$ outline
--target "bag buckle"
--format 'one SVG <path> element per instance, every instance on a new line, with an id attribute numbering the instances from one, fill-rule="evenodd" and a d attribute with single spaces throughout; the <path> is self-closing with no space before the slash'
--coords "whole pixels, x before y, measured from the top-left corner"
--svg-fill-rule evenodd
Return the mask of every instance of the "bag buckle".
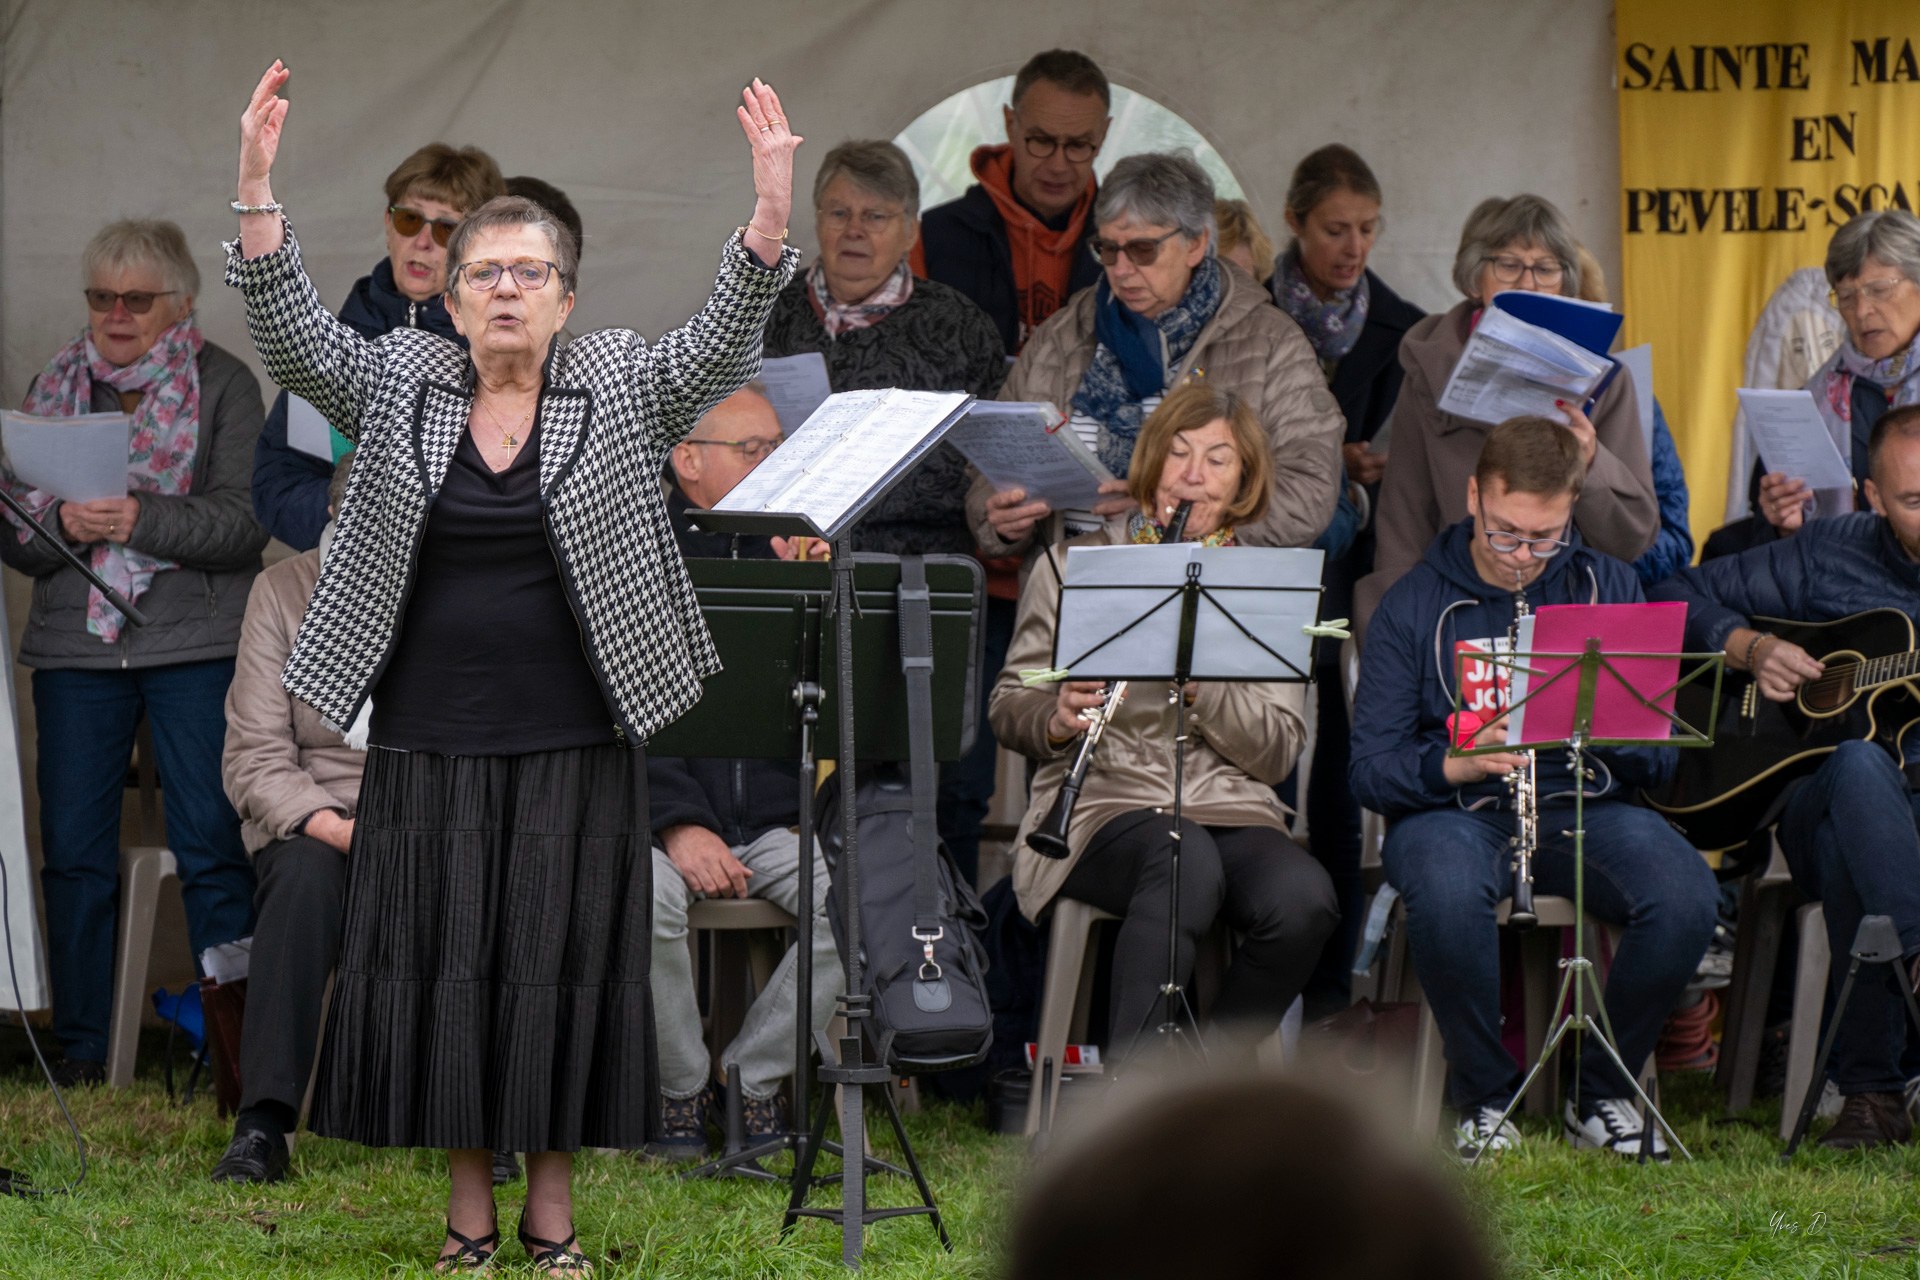
<path id="1" fill-rule="evenodd" d="M 941 980 L 944 971 L 934 958 L 934 943 L 944 938 L 944 927 L 937 927 L 928 931 L 916 926 L 912 930 L 912 936 L 922 943 L 923 959 L 918 976 L 920 981 L 929 982 Z"/>

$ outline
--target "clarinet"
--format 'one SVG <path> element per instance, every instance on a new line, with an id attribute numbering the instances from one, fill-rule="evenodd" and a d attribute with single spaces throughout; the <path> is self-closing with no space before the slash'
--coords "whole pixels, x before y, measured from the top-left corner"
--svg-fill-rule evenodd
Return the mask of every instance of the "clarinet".
<path id="1" fill-rule="evenodd" d="M 1108 683 L 1100 706 L 1086 710 L 1081 714 L 1089 723 L 1078 750 L 1045 817 L 1027 836 L 1027 845 L 1042 857 L 1065 860 L 1069 853 L 1067 834 L 1075 807 L 1101 738 L 1125 695 L 1127 681 Z M 1190 500 L 1179 504 L 1165 532 L 1162 542 L 1182 542 L 1193 504 Z"/>
<path id="2" fill-rule="evenodd" d="M 1538 806 L 1536 753 L 1530 750 L 1522 753 L 1525 762 L 1507 775 L 1506 781 L 1516 821 L 1515 833 L 1510 839 L 1513 879 L 1508 924 L 1518 931 L 1532 928 L 1539 922 L 1534 908 L 1532 861 L 1538 847 Z M 1508 631 L 1508 663 L 1516 662 L 1519 621 L 1530 613 L 1522 585 L 1517 580 L 1514 595 L 1514 616 Z M 1512 670 L 1509 666 L 1509 685 L 1511 689 Z"/>

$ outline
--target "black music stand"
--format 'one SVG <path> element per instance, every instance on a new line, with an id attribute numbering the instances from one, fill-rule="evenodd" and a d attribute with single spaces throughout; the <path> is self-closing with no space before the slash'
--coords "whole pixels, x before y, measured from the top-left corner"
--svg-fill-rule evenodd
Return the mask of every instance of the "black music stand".
<path id="1" fill-rule="evenodd" d="M 1644 1107 L 1639 1160 L 1647 1161 L 1653 1124 L 1657 1121 L 1676 1150 L 1689 1160 L 1692 1154 L 1640 1084 L 1637 1071 L 1624 1064 L 1605 1009 L 1602 987 L 1584 948 L 1584 807 L 1587 751 L 1599 746 L 1708 747 L 1714 744 L 1723 654 L 1606 651 L 1603 637 L 1589 637 L 1581 652 L 1457 653 L 1453 696 L 1455 717 L 1462 712 L 1463 663 L 1479 660 L 1508 672 L 1510 680 L 1528 682 L 1505 708 L 1512 715 L 1570 682 L 1575 686 L 1570 719 L 1548 724 L 1538 733 L 1544 706 L 1523 715 L 1522 741 L 1471 747 L 1449 746 L 1449 756 L 1471 756 L 1528 750 L 1565 749 L 1574 786 L 1574 955 L 1558 962 L 1565 974 L 1552 1007 L 1566 1010 L 1548 1035 L 1538 1056 L 1494 1128 L 1506 1124 L 1569 1033 L 1594 1035 Z M 1595 732 L 1596 716 L 1607 712 L 1611 707 L 1656 713 L 1669 731 L 1666 736 L 1600 736 Z M 1715 687 L 1706 726 L 1693 725 L 1672 709 L 1679 691 L 1710 677 Z M 1617 662 L 1665 662 L 1687 668 L 1649 694 Z M 1467 1163 L 1475 1164 L 1488 1147 L 1482 1146 Z M 1589 1012 L 1585 1002 L 1589 989 L 1594 1004 Z"/>
<path id="2" fill-rule="evenodd" d="M 835 690 L 820 661 L 839 617 L 831 612 L 833 584 L 830 566 L 820 562 L 694 558 L 685 563 L 724 669 L 706 681 L 700 703 L 648 741 L 648 752 L 661 756 L 796 760 L 799 798 L 800 920 L 813 918 L 815 734 L 835 730 L 829 697 Z M 963 756 L 975 737 L 976 677 L 984 637 L 979 624 L 981 586 L 979 565 L 971 556 L 927 556 L 935 648 L 935 757 L 943 762 Z M 726 1148 L 717 1158 L 681 1173 L 683 1179 L 721 1175 L 785 1181 L 758 1162 L 785 1150 L 803 1153 L 810 1133 L 812 954 L 804 924 L 797 924 L 796 987 L 798 1008 L 791 1127 L 777 1138 L 747 1147 L 736 1122 L 738 1089 L 730 1085 Z M 897 646 L 896 594 L 900 574 L 896 558 L 854 556 L 854 572 L 859 610 L 855 625 L 863 649 Z M 858 747 L 865 759 L 893 759 L 905 754 L 905 728 L 875 716 L 863 718 Z M 898 703 L 906 696 L 898 662 L 875 665 L 855 692 L 856 705 Z M 868 1171 L 908 1173 L 869 1155 Z M 822 1142 L 827 1154 L 844 1155 L 838 1144 Z"/>
<path id="3" fill-rule="evenodd" d="M 1159 1037 L 1204 1059 L 1206 1052 L 1195 1015 L 1186 997 L 1178 956 L 1184 772 L 1187 743 L 1187 703 L 1181 692 L 1190 681 L 1311 683 L 1317 638 L 1346 633 L 1318 624 L 1324 555 L 1320 550 L 1202 546 L 1192 542 L 1163 545 L 1072 548 L 1063 573 L 1050 679 L 1167 681 L 1176 719 L 1166 980 L 1161 988 Z M 1154 1019 L 1152 1007 L 1129 1043 L 1128 1058 Z"/>

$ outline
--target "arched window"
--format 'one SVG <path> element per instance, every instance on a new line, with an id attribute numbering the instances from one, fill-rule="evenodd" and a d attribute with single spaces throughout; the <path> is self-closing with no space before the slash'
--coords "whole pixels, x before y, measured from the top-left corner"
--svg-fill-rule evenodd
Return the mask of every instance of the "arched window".
<path id="1" fill-rule="evenodd" d="M 1010 101 L 1014 76 L 1006 76 L 981 83 L 948 97 L 915 119 L 894 140 L 913 162 L 921 185 L 921 206 L 925 209 L 956 198 L 974 181 L 968 162 L 974 149 L 983 143 L 1005 141 L 1005 128 L 1001 108 Z M 1096 175 L 1102 179 L 1120 158 L 1141 152 L 1189 150 L 1214 181 L 1218 197 L 1242 198 L 1241 185 L 1221 156 L 1203 135 L 1170 109 L 1143 94 L 1113 84 L 1111 114 L 1113 122 L 1095 165 Z"/>

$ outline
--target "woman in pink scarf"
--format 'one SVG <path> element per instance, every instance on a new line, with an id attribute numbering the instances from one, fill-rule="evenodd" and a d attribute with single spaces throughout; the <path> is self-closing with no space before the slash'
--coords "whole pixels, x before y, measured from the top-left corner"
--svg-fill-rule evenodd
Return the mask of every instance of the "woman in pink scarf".
<path id="1" fill-rule="evenodd" d="M 169 221 L 126 221 L 97 233 L 81 259 L 88 323 L 36 376 L 22 408 L 55 418 L 102 412 L 130 414 L 126 496 L 68 503 L 6 475 L 0 481 L 108 583 L 138 604 L 149 624 L 135 628 L 52 549 L 18 522 L 0 531 L 0 560 L 34 578 L 31 612 L 18 657 L 31 668 L 38 733 L 37 768 L 54 1029 L 64 1051 L 55 1076 L 64 1085 L 103 1081 L 110 1023 L 122 794 L 136 728 L 146 718 L 165 789 L 166 840 L 179 868 L 194 954 L 252 934 L 254 878 L 234 812 L 220 787 L 225 705 L 246 599 L 267 535 L 252 518 L 248 490 L 252 454 L 264 415 L 258 382 L 242 363 L 202 338 L 192 312 L 199 277 L 181 230 Z"/>

